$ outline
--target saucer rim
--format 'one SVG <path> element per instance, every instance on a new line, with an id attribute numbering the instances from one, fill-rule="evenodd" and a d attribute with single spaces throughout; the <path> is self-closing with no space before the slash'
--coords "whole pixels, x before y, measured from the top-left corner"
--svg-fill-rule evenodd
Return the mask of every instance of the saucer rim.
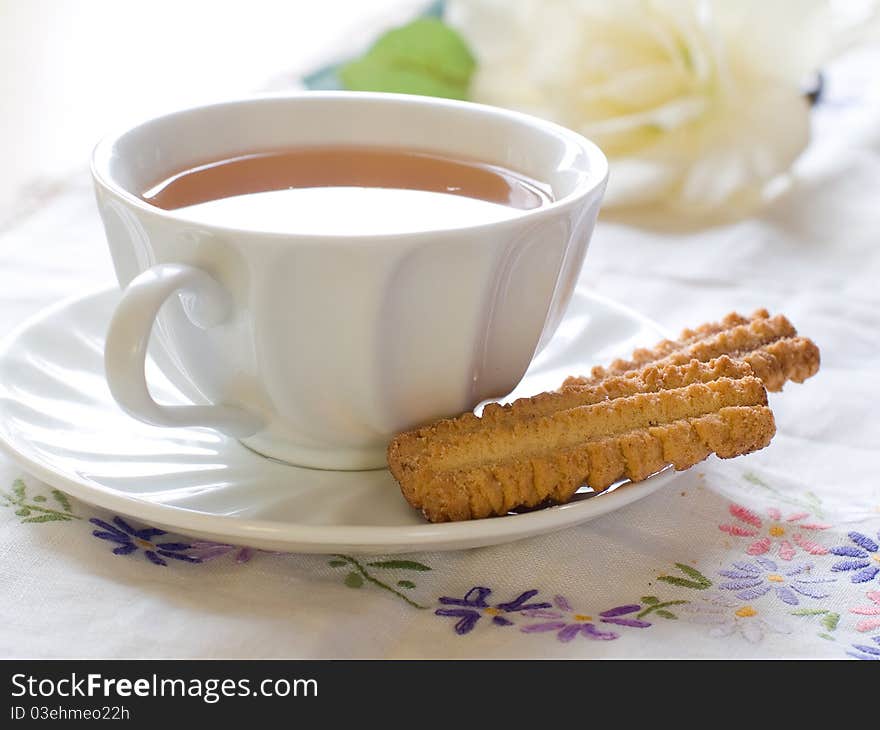
<path id="1" fill-rule="evenodd" d="M 365 525 L 313 525 L 270 520 L 243 519 L 235 516 L 212 514 L 184 507 L 158 503 L 91 483 L 87 478 L 76 479 L 53 468 L 50 464 L 23 451 L 15 444 L 5 422 L 0 420 L 0 449 L 29 474 L 85 503 L 185 535 L 202 536 L 220 542 L 239 540 L 248 546 L 308 553 L 330 553 L 340 550 L 383 553 L 450 550 L 509 542 L 573 526 L 616 510 L 648 496 L 672 480 L 676 473 L 670 465 L 640 483 L 626 483 L 593 497 L 525 513 L 469 521 L 397 526 Z M 0 362 L 4 359 L 27 332 L 63 310 L 87 299 L 120 294 L 119 288 L 104 286 L 67 297 L 29 316 L 0 340 Z M 578 294 L 639 322 L 662 338 L 669 335 L 658 323 L 614 299 L 592 292 L 582 285 L 577 287 Z"/>

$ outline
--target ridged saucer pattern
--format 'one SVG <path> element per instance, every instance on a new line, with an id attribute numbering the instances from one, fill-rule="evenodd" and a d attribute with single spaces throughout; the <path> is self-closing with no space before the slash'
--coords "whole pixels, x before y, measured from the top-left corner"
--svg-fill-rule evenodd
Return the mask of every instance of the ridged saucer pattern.
<path id="1" fill-rule="evenodd" d="M 232 439 L 205 428 L 155 428 L 130 418 L 113 402 L 103 376 L 103 337 L 120 293 L 107 289 L 58 304 L 24 323 L 0 345 L 0 445 L 26 470 L 48 483 L 84 501 L 168 530 L 203 539 L 281 551 L 324 553 L 391 553 L 468 548 L 511 541 L 581 523 L 645 497 L 670 480 L 672 472 L 668 469 L 635 486 L 626 484 L 596 496 L 587 491 L 566 505 L 498 518 L 446 524 L 428 524 L 405 503 L 388 471 L 340 472 L 297 468 L 261 457 Z M 511 399 L 557 387 L 565 377 L 629 352 L 636 346 L 650 344 L 665 333 L 651 321 L 618 304 L 580 289 L 575 293 L 566 316 L 553 339 L 537 357 Z M 148 362 L 148 376 L 153 394 L 162 403 L 185 403 L 182 395 Z"/>

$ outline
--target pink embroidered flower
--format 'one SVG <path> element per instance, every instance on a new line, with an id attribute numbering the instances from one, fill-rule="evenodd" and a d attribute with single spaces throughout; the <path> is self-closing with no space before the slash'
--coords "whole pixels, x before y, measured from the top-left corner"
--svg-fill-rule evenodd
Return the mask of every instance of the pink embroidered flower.
<path id="1" fill-rule="evenodd" d="M 850 613 L 870 617 L 859 621 L 856 625 L 856 629 L 861 632 L 866 632 L 871 631 L 880 627 L 880 591 L 870 591 L 865 595 L 869 600 L 873 602 L 874 606 L 857 606 L 850 609 Z"/>
<path id="2" fill-rule="evenodd" d="M 824 555 L 828 553 L 828 548 L 816 542 L 802 531 L 812 532 L 829 529 L 830 525 L 813 521 L 805 521 L 810 515 L 806 512 L 796 512 L 784 518 L 779 508 L 768 508 L 766 520 L 759 516 L 756 512 L 733 502 L 729 507 L 729 512 L 738 522 L 720 524 L 719 529 L 733 536 L 756 538 L 748 547 L 746 552 L 751 555 L 764 555 L 776 547 L 776 554 L 783 560 L 790 561 L 797 553 L 797 547 L 810 555 Z"/>

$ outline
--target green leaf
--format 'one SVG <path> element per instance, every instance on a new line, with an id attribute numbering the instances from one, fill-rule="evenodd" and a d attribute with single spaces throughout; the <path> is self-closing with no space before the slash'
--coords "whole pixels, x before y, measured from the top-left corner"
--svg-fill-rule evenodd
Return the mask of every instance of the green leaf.
<path id="1" fill-rule="evenodd" d="M 415 584 L 411 581 L 407 580 L 401 580 L 396 583 L 400 587 L 410 589 L 415 588 Z"/>
<path id="2" fill-rule="evenodd" d="M 333 559 L 328 562 L 328 565 L 335 568 L 335 567 L 339 567 L 343 566 L 347 564 L 347 561 L 337 559 Z"/>
<path id="3" fill-rule="evenodd" d="M 661 576 L 657 579 L 676 586 L 699 590 L 705 589 L 702 584 L 673 576 Z"/>
<path id="4" fill-rule="evenodd" d="M 803 609 L 799 609 L 791 612 L 791 615 L 800 616 L 810 616 L 823 615 L 828 613 L 828 611 L 824 609 L 815 609 L 805 608 Z"/>
<path id="5" fill-rule="evenodd" d="M 25 492 L 26 488 L 24 482 L 20 479 L 16 479 L 12 485 L 12 489 L 13 493 L 17 499 L 22 500 L 25 496 Z"/>
<path id="6" fill-rule="evenodd" d="M 659 609 L 654 613 L 658 616 L 668 619 L 677 620 L 678 617 L 670 611 L 663 609 Z"/>
<path id="7" fill-rule="evenodd" d="M 345 88 L 352 90 L 393 92 L 462 99 L 466 99 L 470 80 L 476 65 L 474 58 L 461 36 L 437 18 L 420 18 L 408 24 L 390 31 L 380 37 L 364 56 L 345 65 L 339 71 L 339 77 Z"/>
<path id="8" fill-rule="evenodd" d="M 822 501 L 816 494 L 811 491 L 804 493 L 807 498 L 808 503 L 813 505 L 814 510 L 819 510 L 821 506 Z"/>
<path id="9" fill-rule="evenodd" d="M 377 561 L 368 563 L 369 566 L 378 568 L 387 569 L 414 570 L 417 571 L 431 571 L 430 567 L 416 561 L 404 560 L 390 560 L 386 561 Z"/>
<path id="10" fill-rule="evenodd" d="M 654 596 L 644 596 L 640 599 L 643 604 L 652 605 L 659 603 L 659 599 Z"/>
<path id="11" fill-rule="evenodd" d="M 57 489 L 52 489 L 51 493 L 56 502 L 67 512 L 72 512 L 72 506 L 69 500 L 65 494 Z"/>
<path id="12" fill-rule="evenodd" d="M 37 495 L 33 497 L 33 501 L 39 503 L 45 502 L 46 501 L 46 497 L 42 495 Z"/>
<path id="13" fill-rule="evenodd" d="M 698 582 L 706 584 L 707 587 L 712 585 L 712 582 L 697 570 L 691 566 L 681 563 L 675 563 L 676 567 L 681 571 Z"/>
<path id="14" fill-rule="evenodd" d="M 361 588 L 364 582 L 362 577 L 359 573 L 352 571 L 345 577 L 344 582 L 347 587 L 354 588 Z"/>
<path id="15" fill-rule="evenodd" d="M 24 517 L 30 515 L 31 510 L 25 507 L 23 507 L 16 510 L 15 513 L 17 516 L 21 516 Z"/>
<path id="16" fill-rule="evenodd" d="M 59 513 L 49 513 L 21 520 L 24 523 L 43 523 L 53 521 L 70 521 L 70 517 Z"/>
<path id="17" fill-rule="evenodd" d="M 834 637 L 826 633 L 820 633 L 817 635 L 821 638 L 828 640 L 834 641 Z"/>
<path id="18" fill-rule="evenodd" d="M 821 622 L 824 627 L 830 631 L 834 631 L 837 627 L 840 619 L 840 614 L 833 612 L 829 612 L 822 618 Z"/>
<path id="19" fill-rule="evenodd" d="M 712 581 L 692 567 L 682 563 L 675 563 L 675 566 L 683 573 L 694 580 L 689 580 L 673 576 L 659 576 L 657 579 L 674 585 L 699 590 L 703 590 L 712 586 Z"/>
<path id="20" fill-rule="evenodd" d="M 758 486 L 765 487 L 769 487 L 766 483 L 755 474 L 751 472 L 746 472 L 743 476 L 744 479 L 749 482 Z"/>

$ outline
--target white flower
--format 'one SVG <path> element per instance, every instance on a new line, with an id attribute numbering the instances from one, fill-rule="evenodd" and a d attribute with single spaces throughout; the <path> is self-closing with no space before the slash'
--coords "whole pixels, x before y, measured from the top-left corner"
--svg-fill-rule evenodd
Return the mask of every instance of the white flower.
<path id="1" fill-rule="evenodd" d="M 680 607 L 683 618 L 691 622 L 710 626 L 709 635 L 714 638 L 723 638 L 737 634 L 753 644 L 761 642 L 766 634 L 791 634 L 791 627 L 774 617 L 767 615 L 767 611 L 759 611 L 752 606 L 735 601 L 726 596 L 716 593 L 709 593 Z"/>
<path id="2" fill-rule="evenodd" d="M 479 64 L 472 88 L 473 100 L 529 111 L 575 129 L 600 145 L 612 161 L 606 204 L 619 206 L 663 202 L 687 209 L 715 209 L 722 205 L 750 205 L 762 198 L 771 182 L 786 172 L 809 142 L 809 106 L 801 87 L 832 51 L 835 41 L 830 3 L 824 0 L 491 0 L 449 0 L 446 17 L 470 43 Z M 876 2 L 863 2 L 869 15 Z"/>

